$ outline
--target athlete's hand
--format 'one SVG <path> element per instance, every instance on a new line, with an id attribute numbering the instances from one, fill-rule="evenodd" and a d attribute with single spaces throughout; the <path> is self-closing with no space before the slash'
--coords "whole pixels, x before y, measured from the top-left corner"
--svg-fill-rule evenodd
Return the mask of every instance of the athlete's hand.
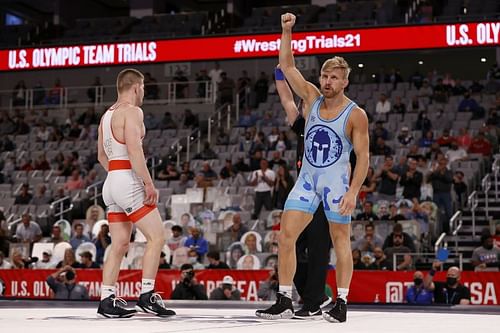
<path id="1" fill-rule="evenodd" d="M 151 206 L 155 205 L 157 202 L 157 192 L 155 188 L 153 183 L 148 183 L 150 184 L 145 184 L 145 197 L 144 202 L 143 200 L 144 205 Z"/>
<path id="2" fill-rule="evenodd" d="M 293 14 L 289 13 L 286 13 L 281 16 L 281 20 L 282 28 L 285 29 L 292 29 L 292 28 L 294 25 L 296 20 L 296 16 Z"/>
<path id="3" fill-rule="evenodd" d="M 343 196 L 343 197 L 339 206 L 339 214 L 343 215 L 344 216 L 351 216 L 353 212 L 356 205 L 356 198 L 355 194 L 349 191 Z"/>

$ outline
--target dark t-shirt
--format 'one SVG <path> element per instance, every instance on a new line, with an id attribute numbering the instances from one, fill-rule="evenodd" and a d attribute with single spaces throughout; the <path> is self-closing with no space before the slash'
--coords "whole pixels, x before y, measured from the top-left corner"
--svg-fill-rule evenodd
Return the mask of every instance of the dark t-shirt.
<path id="1" fill-rule="evenodd" d="M 470 292 L 468 288 L 460 284 L 455 288 L 451 288 L 447 286 L 445 282 L 434 282 L 435 287 L 434 294 L 434 302 L 437 304 L 459 304 L 461 299 L 466 299 L 470 300 L 471 298 Z"/>
<path id="2" fill-rule="evenodd" d="M 298 172 L 299 172 L 301 167 L 303 155 L 304 153 L 304 138 L 305 124 L 305 120 L 300 114 L 296 119 L 291 128 L 293 132 L 297 135 L 298 139 L 297 150 L 296 159 L 297 159 L 296 163 Z"/>
<path id="3" fill-rule="evenodd" d="M 229 269 L 229 266 L 225 263 L 221 261 L 220 261 L 218 265 L 213 265 L 211 264 L 206 267 L 208 269 Z"/>

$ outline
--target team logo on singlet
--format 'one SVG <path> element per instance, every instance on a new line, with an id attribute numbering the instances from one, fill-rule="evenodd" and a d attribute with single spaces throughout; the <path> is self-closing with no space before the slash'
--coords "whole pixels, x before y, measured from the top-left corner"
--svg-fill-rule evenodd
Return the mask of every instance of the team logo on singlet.
<path id="1" fill-rule="evenodd" d="M 309 129 L 305 141 L 305 155 L 309 163 L 314 167 L 323 168 L 330 166 L 336 162 L 341 156 L 343 148 L 342 142 L 338 134 L 329 127 L 321 125 L 315 125 Z"/>

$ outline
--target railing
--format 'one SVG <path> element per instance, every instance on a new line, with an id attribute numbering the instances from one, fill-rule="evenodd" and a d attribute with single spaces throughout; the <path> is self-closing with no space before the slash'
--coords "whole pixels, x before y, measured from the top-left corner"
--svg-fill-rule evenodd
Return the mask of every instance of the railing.
<path id="1" fill-rule="evenodd" d="M 443 232 L 439 237 L 435 243 L 434 248 L 437 255 L 437 253 L 441 244 L 446 236 L 446 233 Z M 447 245 L 445 242 L 444 246 L 447 247 Z"/>
<path id="2" fill-rule="evenodd" d="M 186 141 L 186 162 L 188 162 L 191 160 L 190 156 L 191 152 L 191 145 L 195 142 L 197 143 L 196 152 L 198 154 L 200 153 L 201 149 L 201 132 L 199 129 L 195 129 L 187 136 Z"/>
<path id="3" fill-rule="evenodd" d="M 101 189 L 104 182 L 103 180 L 96 182 L 88 186 L 85 191 L 89 195 L 89 199 L 94 201 L 94 205 L 97 205 L 97 201 L 100 196 L 102 196 L 102 189 L 100 193 L 99 190 Z"/>
<path id="4" fill-rule="evenodd" d="M 405 23 L 408 24 L 417 12 L 417 8 L 420 2 L 420 0 L 413 0 L 405 14 Z"/>
<path id="5" fill-rule="evenodd" d="M 72 202 L 71 203 L 71 198 L 70 196 L 66 196 L 64 197 L 54 201 L 50 204 L 50 208 L 54 213 L 54 217 L 61 219 L 63 214 L 72 210 L 74 206 Z M 64 209 L 64 205 L 65 201 L 70 203 L 68 207 Z M 57 211 L 57 208 L 59 208 L 59 211 Z"/>
<path id="6" fill-rule="evenodd" d="M 420 257 L 424 256 L 435 257 L 435 253 L 394 253 L 393 256 L 393 270 L 397 272 L 397 257 L 402 256 L 408 255 L 412 257 Z M 463 270 L 463 254 L 461 253 L 457 253 L 456 256 L 458 257 L 459 261 L 459 266 L 460 270 Z"/>
<path id="7" fill-rule="evenodd" d="M 477 236 L 476 235 L 475 228 L 475 223 L 476 221 L 475 212 L 478 206 L 477 191 L 473 191 L 469 196 L 467 202 L 471 212 L 472 216 L 472 229 L 473 237 Z"/>
<path id="8" fill-rule="evenodd" d="M 488 193 L 491 187 L 490 174 L 486 174 L 488 175 L 485 175 L 481 182 L 482 186 L 482 189 L 484 193 L 485 199 L 485 208 L 486 218 L 489 219 L 489 198 Z"/>
<path id="9" fill-rule="evenodd" d="M 455 251 L 458 255 L 458 232 L 462 227 L 463 223 L 462 216 L 462 211 L 459 210 L 451 217 L 449 222 L 450 226 L 450 230 L 452 230 L 452 236 L 454 236 L 455 244 Z M 458 225 L 457 223 L 458 220 Z"/>
<path id="10" fill-rule="evenodd" d="M 207 140 L 210 144 L 211 142 L 212 132 L 213 130 L 212 128 L 216 122 L 216 128 L 221 128 L 222 126 L 222 120 L 224 116 L 226 119 L 226 129 L 229 131 L 231 127 L 231 105 L 227 104 L 225 104 L 215 111 L 215 113 L 208 118 L 208 132 L 207 136 L 208 136 Z M 223 113 L 225 110 L 227 114 L 223 115 Z"/>
<path id="11" fill-rule="evenodd" d="M 151 177 L 153 181 L 156 179 L 156 169 L 160 164 L 161 166 L 162 161 L 161 159 L 155 156 L 151 156 L 146 160 L 146 164 L 150 163 L 151 167 L 150 165 L 149 169 L 151 173 Z"/>
<path id="12" fill-rule="evenodd" d="M 235 116 L 236 122 L 239 122 L 240 112 L 240 106 L 243 104 L 244 107 L 247 108 L 249 107 L 249 102 L 251 90 L 251 88 L 247 85 L 248 86 L 244 87 L 237 92 L 235 100 L 236 100 L 235 107 Z M 242 98 L 244 98 L 243 103 L 242 102 Z"/>
<path id="13" fill-rule="evenodd" d="M 461 229 L 463 225 L 463 222 L 461 218 L 459 221 L 459 223 L 456 228 L 452 233 L 453 239 L 454 237 L 455 247 L 455 252 L 458 256 L 459 253 L 458 248 L 458 233 Z"/>
<path id="14" fill-rule="evenodd" d="M 493 164 L 492 169 L 494 181 L 495 193 L 495 202 L 498 202 L 499 198 L 498 187 L 498 176 L 500 169 L 500 156 L 496 156 L 494 161 Z"/>

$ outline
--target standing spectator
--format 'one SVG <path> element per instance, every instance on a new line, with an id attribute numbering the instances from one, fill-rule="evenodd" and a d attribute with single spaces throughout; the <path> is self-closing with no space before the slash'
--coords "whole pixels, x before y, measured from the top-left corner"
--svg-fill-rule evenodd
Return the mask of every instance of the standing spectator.
<path id="1" fill-rule="evenodd" d="M 188 79 L 185 75 L 183 71 L 179 70 L 175 72 L 175 76 L 171 79 L 174 83 L 175 95 L 176 99 L 183 99 L 188 97 L 188 88 L 189 86 L 187 82 L 189 81 Z"/>
<path id="2" fill-rule="evenodd" d="M 457 171 L 454 173 L 453 180 L 453 186 L 457 199 L 458 204 L 459 202 L 459 207 L 461 208 L 465 205 L 468 191 L 467 190 L 467 185 L 464 181 L 464 173 L 461 171 Z"/>
<path id="3" fill-rule="evenodd" d="M 493 237 L 489 232 L 489 230 L 481 236 L 481 241 L 482 245 L 474 250 L 472 256 L 472 264 L 475 268 L 476 271 L 487 270 L 493 270 L 500 271 L 500 248 L 494 246 L 494 241 Z"/>
<path id="4" fill-rule="evenodd" d="M 389 100 L 387 99 L 387 95 L 383 92 L 380 96 L 379 101 L 377 102 L 375 110 L 377 115 L 384 116 L 385 118 L 383 119 L 387 120 L 387 116 L 391 111 L 391 104 Z"/>
<path id="5" fill-rule="evenodd" d="M 52 228 L 52 232 L 50 240 L 51 243 L 55 243 L 53 244 L 55 245 L 59 243 L 64 242 L 64 238 L 62 236 L 61 229 L 59 225 L 54 225 Z"/>
<path id="6" fill-rule="evenodd" d="M 197 279 L 195 277 L 195 273 L 191 264 L 183 264 L 180 269 L 181 271 L 181 282 L 177 284 L 173 291 L 172 290 L 171 299 L 176 300 L 207 300 L 208 298 L 206 294 L 205 289 L 203 285 L 198 283 Z"/>
<path id="7" fill-rule="evenodd" d="M 465 305 L 470 304 L 470 299 L 471 297 L 469 289 L 460 283 L 460 269 L 455 266 L 448 268 L 446 282 L 433 282 L 433 278 L 437 269 L 441 268 L 442 262 L 436 261 L 432 264 L 432 268 L 424 279 L 424 284 L 426 289 L 434 292 L 434 304 L 458 305 L 456 304 Z"/>
<path id="8" fill-rule="evenodd" d="M 452 215 L 452 205 L 451 188 L 453 181 L 453 174 L 447 167 L 448 162 L 446 158 L 442 158 L 438 161 L 438 165 L 433 167 L 432 172 L 428 175 L 427 180 L 432 184 L 433 190 L 433 200 L 435 204 L 439 207 L 444 210 L 443 215 L 442 224 L 444 232 L 449 233 L 449 224 L 448 222 Z"/>
<path id="9" fill-rule="evenodd" d="M 244 234 L 249 231 L 248 227 L 244 224 L 243 224 L 241 220 L 241 216 L 239 213 L 235 213 L 232 218 L 233 224 L 226 231 L 226 233 L 230 235 L 231 240 L 231 244 L 232 243 L 239 241 Z"/>
<path id="10" fill-rule="evenodd" d="M 221 76 L 221 80 L 218 84 L 219 94 L 219 101 L 221 105 L 222 105 L 226 103 L 232 104 L 233 102 L 233 96 L 235 92 L 235 87 L 236 87 L 233 79 L 227 77 L 227 73 L 222 71 Z"/>
<path id="11" fill-rule="evenodd" d="M 392 237 L 393 242 L 393 246 L 387 247 L 384 251 L 385 254 L 390 267 L 394 267 L 398 270 L 410 270 L 412 262 L 412 258 L 410 255 L 406 254 L 403 256 L 398 254 L 408 253 L 413 252 L 409 248 L 403 245 L 403 235 L 394 233 Z M 396 254 L 396 266 L 394 266 L 394 254 Z"/>
<path id="12" fill-rule="evenodd" d="M 205 98 L 207 95 L 208 88 L 212 83 L 210 76 L 208 76 L 206 69 L 202 69 L 199 73 L 200 74 L 196 74 L 196 79 L 194 79 L 198 82 L 197 89 L 197 97 L 201 98 Z"/>
<path id="13" fill-rule="evenodd" d="M 282 164 L 278 166 L 278 170 L 276 173 L 276 178 L 274 192 L 274 197 L 273 201 L 274 203 L 274 207 L 278 209 L 283 209 L 286 200 L 295 183 L 293 178 L 290 173 L 286 164 Z"/>
<path id="14" fill-rule="evenodd" d="M 89 295 L 87 289 L 82 285 L 76 283 L 76 273 L 74 269 L 70 266 L 65 266 L 60 269 L 49 276 L 46 281 L 50 288 L 54 293 L 54 298 L 61 300 L 89 300 Z M 60 283 L 59 279 L 63 279 Z"/>
<path id="15" fill-rule="evenodd" d="M 362 203 L 366 200 L 372 200 L 377 187 L 377 181 L 375 177 L 375 173 L 373 167 L 369 167 L 368 170 L 367 175 L 359 193 L 359 198 Z"/>
<path id="16" fill-rule="evenodd" d="M 85 252 L 80 253 L 81 261 L 81 267 L 79 268 L 84 268 L 99 269 L 100 267 L 99 265 L 92 260 L 93 256 L 91 252 L 87 251 L 83 251 Z"/>
<path id="17" fill-rule="evenodd" d="M 428 305 L 432 304 L 433 298 L 433 292 L 425 288 L 423 277 L 424 278 L 423 272 L 417 270 L 414 274 L 414 282 L 413 286 L 409 287 L 406 294 L 405 298 L 407 303 L 410 304 L 424 305 Z"/>
<path id="18" fill-rule="evenodd" d="M 223 278 L 221 285 L 213 290 L 210 295 L 209 299 L 212 300 L 241 300 L 241 292 L 234 286 L 235 284 L 234 280 L 231 276 L 227 275 Z"/>
<path id="19" fill-rule="evenodd" d="M 15 236 L 18 242 L 27 243 L 31 244 L 39 241 L 42 237 L 42 232 L 37 222 L 31 221 L 31 217 L 29 213 L 25 213 L 22 215 L 21 222 L 17 226 Z"/>
<path id="20" fill-rule="evenodd" d="M 146 99 L 158 99 L 159 97 L 159 89 L 157 84 L 157 80 L 148 72 L 147 71 L 144 75 L 144 87 L 145 95 L 144 93 Z"/>
<path id="21" fill-rule="evenodd" d="M 46 101 L 47 104 L 50 104 L 55 105 L 60 104 L 61 98 L 62 93 L 64 88 L 63 87 L 59 78 L 56 78 L 54 85 L 49 91 Z"/>
<path id="22" fill-rule="evenodd" d="M 167 241 L 167 244 L 171 251 L 173 253 L 177 248 L 184 247 L 185 242 L 187 239 L 187 237 L 183 235 L 183 231 L 182 227 L 178 225 L 175 225 L 171 227 L 172 235 Z"/>
<path id="23" fill-rule="evenodd" d="M 195 250 L 198 256 L 198 260 L 201 261 L 203 257 L 208 251 L 208 243 L 206 239 L 201 235 L 201 231 L 198 227 L 193 227 L 191 230 L 191 236 L 187 238 L 186 242 L 185 242 L 184 246 L 189 248 Z"/>
<path id="24" fill-rule="evenodd" d="M 222 78 L 221 78 L 223 71 L 220 67 L 220 66 L 219 62 L 215 62 L 215 67 L 209 71 L 208 75 L 214 84 L 217 84 L 221 82 Z"/>
<path id="25" fill-rule="evenodd" d="M 469 153 L 474 154 L 481 154 L 485 157 L 487 157 L 491 156 L 492 150 L 492 146 L 488 139 L 486 139 L 485 134 L 483 129 L 480 129 L 476 137 L 473 139 L 469 148 Z"/>
<path id="26" fill-rule="evenodd" d="M 12 96 L 12 100 L 13 106 L 25 106 L 27 88 L 23 79 L 16 84 L 16 85 L 13 90 Z"/>
<path id="27" fill-rule="evenodd" d="M 73 268 L 79 268 L 81 267 L 80 263 L 77 262 L 76 258 L 75 253 L 72 248 L 69 248 L 65 250 L 63 260 L 59 262 L 56 266 L 56 268 L 61 268 L 69 266 Z"/>
<path id="28" fill-rule="evenodd" d="M 263 205 L 268 211 L 272 210 L 272 197 L 271 193 L 273 188 L 276 177 L 274 171 L 268 168 L 268 164 L 267 160 L 262 159 L 260 162 L 260 170 L 252 172 L 250 180 L 250 185 L 255 187 L 255 200 L 254 211 L 252 215 L 252 219 L 258 219 Z"/>
<path id="29" fill-rule="evenodd" d="M 96 263 L 100 265 L 103 263 L 103 259 L 106 248 L 111 244 L 111 238 L 109 234 L 109 228 L 108 224 L 102 224 L 99 232 L 97 236 L 93 241 L 96 247 Z"/>
<path id="30" fill-rule="evenodd" d="M 356 217 L 356 220 L 365 221 L 375 221 L 379 220 L 378 216 L 373 212 L 373 202 L 372 202 L 368 200 L 363 203 L 363 212 L 358 214 Z"/>
<path id="31" fill-rule="evenodd" d="M 404 187 L 403 192 L 403 198 L 411 200 L 414 198 L 420 199 L 421 193 L 421 188 L 423 181 L 423 174 L 417 170 L 417 161 L 414 159 L 408 159 L 408 170 L 401 175 L 400 185 Z"/>
<path id="32" fill-rule="evenodd" d="M 384 162 L 382 169 L 378 172 L 376 177 L 380 182 L 380 187 L 378 193 L 378 200 L 386 200 L 390 202 L 395 200 L 396 189 L 399 178 L 400 177 L 394 165 L 393 156 L 386 156 Z"/>
<path id="33" fill-rule="evenodd" d="M 96 101 L 96 91 L 102 90 L 101 91 L 102 95 L 104 95 L 105 91 L 105 90 L 101 82 L 101 80 L 99 76 L 96 76 L 94 80 L 94 82 L 87 90 L 87 98 L 88 96 L 90 102 L 93 103 Z"/>
<path id="34" fill-rule="evenodd" d="M 256 82 L 254 87 L 256 96 L 256 102 L 257 106 L 259 104 L 267 101 L 267 96 L 268 92 L 269 82 L 268 78 L 265 72 L 260 72 L 260 76 Z"/>
<path id="35" fill-rule="evenodd" d="M 220 256 L 219 252 L 215 251 L 214 251 L 207 253 L 207 258 L 210 264 L 205 268 L 210 269 L 229 269 L 229 266 L 224 262 L 220 261 Z"/>
<path id="36" fill-rule="evenodd" d="M 374 252 L 376 248 L 382 247 L 383 241 L 379 235 L 375 234 L 375 228 L 373 223 L 371 221 L 365 225 L 365 235 L 361 238 L 353 242 L 352 247 L 354 249 L 358 249 L 363 252 L 367 251 L 370 252 Z"/>
<path id="37" fill-rule="evenodd" d="M 16 205 L 26 205 L 30 204 L 31 201 L 33 197 L 33 195 L 27 191 L 29 191 L 29 185 L 27 184 L 23 184 L 21 187 L 20 192 L 16 197 L 14 203 Z"/>
<path id="38" fill-rule="evenodd" d="M 74 251 L 83 243 L 88 242 L 90 242 L 90 239 L 86 236 L 84 234 L 84 228 L 82 224 L 81 223 L 77 223 L 74 227 L 74 235 L 70 240 L 70 242 L 69 242 L 72 247 Z"/>

